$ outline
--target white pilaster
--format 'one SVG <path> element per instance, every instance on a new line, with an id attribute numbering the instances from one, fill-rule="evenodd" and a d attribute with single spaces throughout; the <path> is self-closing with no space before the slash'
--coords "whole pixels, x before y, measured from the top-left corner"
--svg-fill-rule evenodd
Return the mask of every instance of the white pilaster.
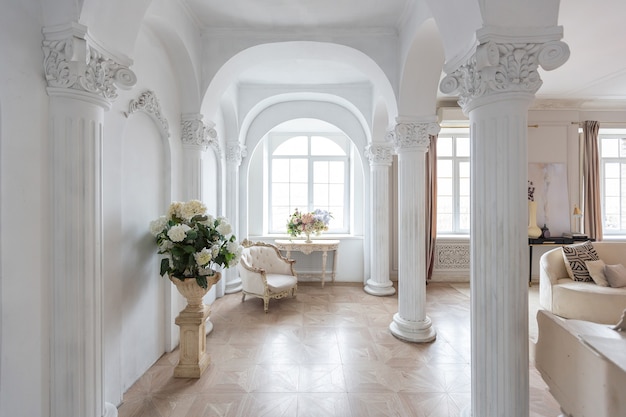
<path id="1" fill-rule="evenodd" d="M 210 145 L 217 143 L 217 133 L 212 122 L 206 124 L 203 122 L 201 114 L 183 114 L 181 120 L 181 140 L 183 144 L 183 191 L 184 201 L 195 199 L 203 201 L 203 183 L 204 179 L 203 160 L 203 153 L 207 150 Z M 205 325 L 207 335 L 213 330 L 213 324 L 208 316 Z"/>
<path id="2" fill-rule="evenodd" d="M 395 289 L 389 277 L 389 256 L 390 252 L 389 227 L 390 194 L 389 187 L 389 173 L 392 160 L 392 149 L 390 143 L 373 143 L 366 148 L 366 155 L 369 159 L 371 176 L 370 180 L 371 188 L 370 198 L 371 204 L 371 238 L 370 253 L 371 277 L 367 280 L 364 291 L 372 295 L 385 296 L 395 294 Z"/>
<path id="3" fill-rule="evenodd" d="M 398 216 L 399 252 L 398 266 L 398 312 L 394 316 L 390 328 L 391 333 L 400 339 L 412 342 L 431 342 L 437 337 L 430 318 L 426 316 L 426 244 L 425 194 L 426 190 L 425 175 L 425 156 L 429 143 L 429 134 L 437 134 L 440 126 L 434 121 L 420 121 L 398 118 L 394 134 L 395 151 L 398 155 Z"/>
<path id="4" fill-rule="evenodd" d="M 131 87 L 137 80 L 127 67 L 116 62 L 104 52 L 94 47 L 85 27 L 75 24 L 64 28 L 44 29 L 44 67 L 49 94 L 50 184 L 52 241 L 48 246 L 52 248 L 50 271 L 51 288 L 50 393 L 50 413 L 51 417 L 78 416 L 96 417 L 117 415 L 115 407 L 104 401 L 102 336 L 102 150 L 104 111 L 110 109 L 111 101 L 117 97 L 117 87 Z"/>
<path id="5" fill-rule="evenodd" d="M 239 211 L 239 168 L 243 158 L 247 155 L 246 147 L 237 141 L 227 142 L 225 147 L 226 169 L 225 208 L 225 213 L 233 228 L 233 233 L 238 237 Z M 223 271 L 226 279 L 226 286 L 225 291 L 227 294 L 241 291 L 242 287 L 241 283 L 241 279 L 238 274 L 237 268 L 230 268 Z"/>
<path id="6" fill-rule="evenodd" d="M 569 52 L 566 44 L 557 41 L 561 35 L 544 43 L 537 43 L 537 35 L 530 40 L 508 37 L 500 39 L 492 33 L 483 30 L 479 35 L 480 44 L 470 61 L 442 80 L 441 89 L 445 92 L 458 91 L 464 112 L 469 114 L 471 130 L 471 271 L 472 391 L 471 416 L 496 416 L 529 417 L 528 293 L 527 201 L 527 111 L 541 82 L 537 69 L 539 64 L 548 69 L 556 68 L 566 60 Z"/>

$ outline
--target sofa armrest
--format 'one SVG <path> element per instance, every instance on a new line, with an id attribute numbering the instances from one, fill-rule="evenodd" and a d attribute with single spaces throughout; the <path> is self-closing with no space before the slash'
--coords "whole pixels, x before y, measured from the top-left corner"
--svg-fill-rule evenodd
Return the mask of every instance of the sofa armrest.
<path id="1" fill-rule="evenodd" d="M 552 312 L 553 300 L 553 286 L 558 284 L 559 279 L 569 278 L 564 262 L 562 248 L 558 247 L 549 251 L 548 251 L 542 255 L 539 262 L 540 282 L 540 305 L 545 309 Z"/>

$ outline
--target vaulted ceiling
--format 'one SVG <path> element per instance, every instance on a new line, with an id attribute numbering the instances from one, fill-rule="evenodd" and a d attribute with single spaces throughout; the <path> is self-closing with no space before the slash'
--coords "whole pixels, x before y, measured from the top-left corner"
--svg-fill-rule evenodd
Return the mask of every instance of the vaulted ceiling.
<path id="1" fill-rule="evenodd" d="M 570 59 L 563 66 L 552 72 L 542 71 L 543 86 L 537 94 L 538 102 L 550 107 L 614 108 L 626 106 L 626 55 L 621 44 L 626 37 L 626 2 L 622 0 L 561 0 L 558 23 L 564 27 L 564 40 L 571 49 Z M 412 9 L 419 0 L 269 0 L 183 0 L 201 26 L 212 30 L 267 31 L 275 33 L 305 33 L 313 31 L 319 33 L 325 30 L 342 31 L 353 34 L 361 30 L 400 31 Z M 308 67 L 308 73 L 293 71 L 293 62 L 283 62 L 276 65 L 255 68 L 254 72 L 242 74 L 245 81 L 275 83 L 279 81 L 288 83 L 333 81 L 338 82 L 360 82 L 362 75 L 339 65 L 335 67 L 319 66 L 312 62 L 298 68 Z M 447 99 L 440 92 L 440 99 Z"/>

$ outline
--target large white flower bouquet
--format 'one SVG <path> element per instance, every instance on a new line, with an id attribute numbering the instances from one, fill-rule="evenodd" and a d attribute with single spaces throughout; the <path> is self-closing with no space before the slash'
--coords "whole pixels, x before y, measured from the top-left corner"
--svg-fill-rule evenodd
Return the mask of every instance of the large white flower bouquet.
<path id="1" fill-rule="evenodd" d="M 325 210 L 316 209 L 315 211 L 308 213 L 301 212 L 296 208 L 294 212 L 289 218 L 287 224 L 287 231 L 290 236 L 296 237 L 302 234 L 306 235 L 308 240 L 311 233 L 318 235 L 323 231 L 327 231 L 330 220 L 332 217 L 331 213 Z"/>
<path id="2" fill-rule="evenodd" d="M 237 265 L 240 259 L 242 248 L 237 242 L 231 226 L 225 217 L 219 217 L 215 218 L 206 214 L 206 208 L 203 203 L 197 200 L 191 200 L 187 202 L 171 202 L 167 215 L 161 216 L 150 223 L 150 233 L 155 236 L 158 249 L 158 253 L 167 255 L 161 262 L 160 272 L 162 276 L 166 274 L 181 280 L 195 278 L 197 283 L 203 288 L 207 289 L 207 276 L 213 276 L 216 267 L 230 268 Z"/>

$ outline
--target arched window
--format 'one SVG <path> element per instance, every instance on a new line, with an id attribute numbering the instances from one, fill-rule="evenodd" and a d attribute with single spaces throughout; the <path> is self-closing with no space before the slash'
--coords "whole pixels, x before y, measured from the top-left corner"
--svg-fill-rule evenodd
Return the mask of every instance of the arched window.
<path id="1" fill-rule="evenodd" d="M 350 176 L 350 141 L 344 135 L 333 133 L 300 133 L 296 134 L 273 133 L 269 134 L 268 160 L 268 195 L 269 233 L 285 233 L 287 220 L 296 208 L 306 212 L 320 209 L 330 211 L 333 217 L 327 233 L 349 233 Z"/>

